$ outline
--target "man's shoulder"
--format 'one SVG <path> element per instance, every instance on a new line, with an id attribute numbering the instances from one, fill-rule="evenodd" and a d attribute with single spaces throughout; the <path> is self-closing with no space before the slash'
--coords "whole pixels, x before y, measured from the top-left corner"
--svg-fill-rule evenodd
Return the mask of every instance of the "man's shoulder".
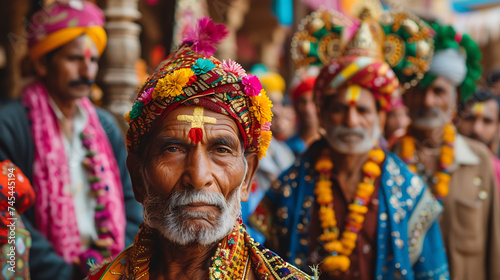
<path id="1" fill-rule="evenodd" d="M 20 121 L 27 120 L 26 110 L 22 104 L 20 99 L 15 99 L 11 100 L 5 100 L 0 103 L 0 125 L 12 125 Z"/>
<path id="2" fill-rule="evenodd" d="M 405 162 L 394 153 L 386 151 L 386 160 L 382 172 L 384 176 L 394 177 L 398 177 L 403 176 L 407 180 L 412 180 L 413 178 L 420 179 L 420 177 L 411 170 Z"/>
<path id="3" fill-rule="evenodd" d="M 318 156 L 322 149 L 324 149 L 328 145 L 324 139 L 320 139 L 314 143 L 308 148 L 306 152 L 305 152 L 296 159 L 292 165 L 279 176 L 279 181 L 283 182 L 291 180 L 298 180 L 299 178 L 298 174 L 302 169 L 306 169 L 306 173 L 311 173 L 310 171 L 314 169 L 315 162 Z M 308 175 L 311 176 L 312 174 Z"/>
<path id="4" fill-rule="evenodd" d="M 253 263 L 254 271 L 258 279 L 274 279 L 278 280 L 282 279 L 299 280 L 304 280 L 315 279 L 294 266 L 286 262 L 278 255 L 265 247 L 248 236 L 246 242 L 250 250 L 251 258 Z"/>
<path id="5" fill-rule="evenodd" d="M 103 264 L 99 267 L 92 270 L 88 276 L 83 280 L 116 280 L 121 279 L 124 274 L 124 271 L 127 266 L 126 265 L 127 259 L 132 249 L 132 245 L 126 249 L 112 261 Z"/>
<path id="6" fill-rule="evenodd" d="M 118 125 L 115 118 L 114 117 L 111 113 L 104 109 L 103 108 L 95 107 L 96 112 L 103 127 L 106 132 L 108 132 L 108 130 L 118 130 Z"/>
<path id="7" fill-rule="evenodd" d="M 409 199 L 413 201 L 412 203 L 416 203 L 423 193 L 426 188 L 426 185 L 419 175 L 415 174 L 398 156 L 390 152 L 386 152 L 386 161 L 382 170 L 381 183 L 381 188 L 386 191 L 390 192 L 392 194 L 397 193 L 401 193 L 401 195 L 395 195 L 394 198 L 406 203 Z"/>
<path id="8" fill-rule="evenodd" d="M 461 135 L 460 136 L 464 141 L 469 148 L 474 152 L 474 154 L 480 158 L 480 161 L 491 159 L 492 155 L 487 146 L 483 143 L 465 136 Z"/>

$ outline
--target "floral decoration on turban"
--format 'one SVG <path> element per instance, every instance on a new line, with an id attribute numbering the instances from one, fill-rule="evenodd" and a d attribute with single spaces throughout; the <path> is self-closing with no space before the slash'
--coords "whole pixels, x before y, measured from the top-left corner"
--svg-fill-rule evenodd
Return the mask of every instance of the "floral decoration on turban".
<path id="1" fill-rule="evenodd" d="M 231 117 L 236 121 L 246 150 L 258 153 L 260 159 L 264 156 L 271 140 L 270 126 L 272 117 L 271 109 L 272 105 L 257 76 L 247 75 L 244 69 L 237 63 L 230 60 L 222 62 L 212 56 L 215 51 L 214 45 L 227 35 L 227 30 L 223 24 L 214 24 L 208 17 L 198 20 L 197 26 L 193 26 L 188 29 L 187 36 L 178 49 L 161 62 L 157 69 L 140 89 L 131 111 L 125 117 L 130 126 L 127 135 L 127 147 L 129 151 L 138 152 L 142 151 L 149 136 L 154 129 L 166 116 L 170 112 L 180 106 L 199 106 Z"/>

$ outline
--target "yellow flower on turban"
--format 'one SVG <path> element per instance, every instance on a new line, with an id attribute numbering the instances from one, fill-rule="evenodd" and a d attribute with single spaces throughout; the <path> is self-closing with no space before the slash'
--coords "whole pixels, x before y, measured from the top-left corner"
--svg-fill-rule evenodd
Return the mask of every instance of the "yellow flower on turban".
<path id="1" fill-rule="evenodd" d="M 182 68 L 171 73 L 167 75 L 158 81 L 152 95 L 153 100 L 159 96 L 162 97 L 171 97 L 169 96 L 175 97 L 183 93 L 182 89 L 188 82 L 190 77 L 194 75 L 194 72 L 189 68 Z"/>
<path id="2" fill-rule="evenodd" d="M 261 134 L 260 145 L 260 149 L 258 153 L 259 159 L 261 159 L 265 156 L 266 156 L 267 149 L 269 145 L 272 138 L 272 135 L 271 131 L 262 131 Z"/>
<path id="3" fill-rule="evenodd" d="M 256 118 L 261 125 L 265 124 L 271 121 L 273 115 L 271 111 L 271 107 L 273 107 L 272 103 L 266 94 L 264 90 L 262 90 L 260 94 L 260 95 L 255 96 L 251 96 L 252 104 L 249 108 Z"/>

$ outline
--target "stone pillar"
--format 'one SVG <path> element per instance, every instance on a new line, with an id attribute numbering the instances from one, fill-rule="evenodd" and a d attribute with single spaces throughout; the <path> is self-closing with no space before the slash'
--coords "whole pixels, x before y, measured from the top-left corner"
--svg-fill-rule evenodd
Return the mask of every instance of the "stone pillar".
<path id="1" fill-rule="evenodd" d="M 20 95 L 22 88 L 21 66 L 23 58 L 27 52 L 28 33 L 23 29 L 23 25 L 27 20 L 26 16 L 30 6 L 30 1 L 26 0 L 21 0 L 17 1 L 6 1 L 2 2 L 2 9 L 0 9 L 0 98 L 14 98 Z"/>
<path id="2" fill-rule="evenodd" d="M 138 88 L 138 82 L 135 67 L 140 55 L 140 47 L 139 34 L 141 30 L 140 26 L 133 21 L 139 20 L 140 14 L 138 10 L 138 0 L 103 0 L 98 2 L 103 10 L 107 21 L 105 27 L 108 37 L 108 42 L 106 50 L 101 58 L 98 82 L 103 91 L 103 107 L 113 114 L 117 119 L 124 133 L 128 128 L 128 124 L 124 121 L 124 115 L 131 109 L 132 103 Z"/>
<path id="3" fill-rule="evenodd" d="M 229 31 L 227 38 L 222 41 L 217 48 L 216 55 L 219 59 L 228 59 L 237 60 L 237 32 L 240 30 L 244 23 L 245 17 L 249 10 L 250 0 L 234 0 L 228 3 L 218 0 L 216 1 L 209 1 L 209 8 L 210 15 L 213 19 L 216 22 L 225 24 Z"/>

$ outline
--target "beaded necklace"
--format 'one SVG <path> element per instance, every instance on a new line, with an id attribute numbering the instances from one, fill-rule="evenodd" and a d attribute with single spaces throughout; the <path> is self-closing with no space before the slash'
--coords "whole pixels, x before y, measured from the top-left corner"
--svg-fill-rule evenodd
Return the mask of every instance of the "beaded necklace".
<path id="1" fill-rule="evenodd" d="M 323 272 L 347 271 L 350 266 L 350 259 L 349 257 L 356 246 L 356 241 L 359 233 L 363 226 L 364 216 L 368 211 L 367 205 L 372 194 L 375 189 L 374 182 L 381 174 L 381 169 L 379 165 L 384 161 L 385 157 L 384 152 L 377 144 L 369 153 L 367 162 L 362 166 L 363 174 L 363 179 L 358 185 L 354 200 L 348 207 L 349 211 L 345 228 L 340 237 L 333 206 L 334 200 L 332 189 L 331 174 L 332 176 L 333 163 L 330 158 L 329 154 L 326 149 L 323 154 L 316 163 L 315 169 L 319 174 L 319 178 L 316 184 L 314 192 L 316 200 L 320 207 L 319 212 L 319 218 L 323 232 L 320 236 L 320 240 L 324 242 L 323 248 L 331 254 L 325 258 L 321 266 Z"/>
<path id="2" fill-rule="evenodd" d="M 248 249 L 245 245 L 244 240 L 244 236 L 241 217 L 237 219 L 239 224 L 238 228 L 233 230 L 231 234 L 229 234 L 227 238 L 223 239 L 218 245 L 215 255 L 211 259 L 211 266 L 209 269 L 209 274 L 208 279 L 211 280 L 234 279 L 248 279 L 250 265 L 249 264 L 250 259 L 249 258 Z"/>
<path id="3" fill-rule="evenodd" d="M 211 263 L 206 280 L 248 279 L 251 267 L 249 251 L 249 247 L 245 243 L 245 238 L 246 232 L 242 224 L 241 218 L 238 218 L 237 225 L 230 234 L 218 243 L 215 253 L 211 258 Z M 151 279 L 150 270 L 149 265 L 155 251 L 155 246 L 160 243 L 155 232 L 146 225 L 142 223 L 141 229 L 137 235 L 129 257 L 131 261 L 128 268 L 127 276 L 131 279 Z M 111 264 L 111 268 L 116 265 L 122 267 L 120 256 Z M 127 258 L 125 253 L 121 258 Z M 107 270 L 111 269 L 108 266 Z"/>
<path id="4" fill-rule="evenodd" d="M 103 166 L 98 163 L 98 158 L 95 147 L 92 147 L 91 134 L 85 131 L 80 134 L 80 138 L 85 149 L 85 157 L 82 162 L 83 167 L 84 166 L 88 173 L 89 182 L 91 187 L 91 194 L 96 200 L 95 212 L 94 217 L 97 235 L 98 235 L 98 240 L 103 240 L 108 238 L 112 238 L 114 239 L 109 230 L 105 225 L 106 221 L 111 216 L 102 201 L 104 197 L 107 193 L 108 187 L 105 183 L 101 182 L 101 177 L 98 175 L 104 171 Z M 109 249 L 94 248 L 90 248 L 80 256 L 82 269 L 89 269 L 96 265 L 100 265 L 105 258 L 111 257 L 111 253 Z"/>
<path id="5" fill-rule="evenodd" d="M 444 199 L 449 193 L 449 183 L 451 179 L 449 168 L 453 163 L 454 157 L 454 150 L 455 130 L 452 124 L 446 124 L 443 130 L 442 143 L 440 152 L 438 169 L 434 174 L 434 178 L 435 182 L 433 190 L 436 199 L 442 203 Z M 401 158 L 409 167 L 413 172 L 418 173 L 418 169 L 416 163 L 415 150 L 415 137 L 408 135 L 401 138 Z"/>

